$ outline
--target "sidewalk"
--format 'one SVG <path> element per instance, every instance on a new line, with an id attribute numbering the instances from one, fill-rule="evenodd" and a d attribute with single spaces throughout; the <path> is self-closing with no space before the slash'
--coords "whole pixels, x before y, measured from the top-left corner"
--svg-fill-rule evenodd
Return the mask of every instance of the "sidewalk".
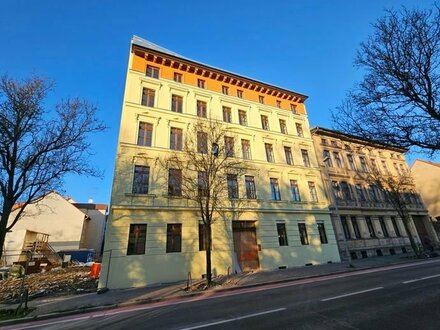
<path id="1" fill-rule="evenodd" d="M 404 263 L 418 263 L 421 259 L 409 259 L 405 256 L 386 256 L 365 259 L 353 260 L 352 265 L 355 267 L 349 267 L 347 262 L 298 267 L 272 271 L 261 271 L 253 273 L 238 274 L 228 277 L 218 277 L 213 280 L 220 284 L 205 291 L 195 289 L 203 286 L 204 280 L 193 281 L 193 290 L 186 291 L 186 281 L 153 287 L 111 290 L 102 294 L 92 293 L 66 296 L 37 298 L 29 301 L 28 306 L 36 309 L 30 313 L 26 319 L 33 318 L 47 318 L 53 316 L 102 309 L 155 302 L 172 299 L 182 298 L 205 294 L 209 292 L 215 292 L 262 285 L 272 283 L 284 282 L 319 276 L 355 271 Z M 0 304 L 0 309 L 14 309 L 17 305 Z M 7 324 L 4 322 L 0 322 L 0 326 Z"/>

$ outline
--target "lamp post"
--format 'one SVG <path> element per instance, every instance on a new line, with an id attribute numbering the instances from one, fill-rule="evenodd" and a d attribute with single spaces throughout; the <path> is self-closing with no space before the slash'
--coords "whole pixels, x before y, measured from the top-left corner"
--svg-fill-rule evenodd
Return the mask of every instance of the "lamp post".
<path id="1" fill-rule="evenodd" d="M 323 159 L 323 163 L 325 174 L 325 176 L 328 180 L 328 189 L 330 193 L 329 195 L 330 199 L 330 203 L 333 204 L 337 220 L 337 222 L 341 225 L 343 241 L 344 245 L 344 249 L 348 259 L 349 267 L 353 267 L 352 262 L 351 256 L 349 252 L 347 241 L 345 234 L 344 228 L 340 215 L 336 196 L 332 187 L 331 184 L 330 176 L 326 165 L 327 160 L 331 157 L 328 156 Z"/>

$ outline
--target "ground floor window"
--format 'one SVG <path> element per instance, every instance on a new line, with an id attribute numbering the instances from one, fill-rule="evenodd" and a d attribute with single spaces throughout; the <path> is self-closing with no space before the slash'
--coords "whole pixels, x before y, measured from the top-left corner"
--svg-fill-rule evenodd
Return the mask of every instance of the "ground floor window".
<path id="1" fill-rule="evenodd" d="M 288 242 L 286 228 L 285 223 L 277 223 L 277 230 L 279 242 L 280 247 L 281 246 L 288 246 Z"/>
<path id="2" fill-rule="evenodd" d="M 181 252 L 182 230 L 182 225 L 180 224 L 167 224 L 167 231 L 166 252 L 168 253 L 177 252 Z"/>
<path id="3" fill-rule="evenodd" d="M 328 242 L 328 240 L 326 234 L 324 223 L 319 223 L 317 224 L 320 237 L 321 244 L 327 244 Z"/>
<path id="4" fill-rule="evenodd" d="M 307 231 L 306 224 L 304 223 L 298 223 L 298 228 L 300 236 L 301 244 L 304 245 L 309 245 L 309 241 Z"/>
<path id="5" fill-rule="evenodd" d="M 145 254 L 146 242 L 146 237 L 147 225 L 145 224 L 130 224 L 129 235 L 127 250 L 127 255 L 134 255 Z"/>

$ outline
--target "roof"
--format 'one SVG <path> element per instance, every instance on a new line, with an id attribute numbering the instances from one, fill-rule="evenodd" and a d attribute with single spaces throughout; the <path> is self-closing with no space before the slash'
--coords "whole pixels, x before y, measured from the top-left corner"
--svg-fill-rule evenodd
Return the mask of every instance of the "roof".
<path id="1" fill-rule="evenodd" d="M 428 164 L 433 166 L 438 167 L 440 168 L 440 163 L 433 162 L 420 159 L 416 159 L 413 164 L 413 167 L 415 162 L 420 162 Z"/>
<path id="2" fill-rule="evenodd" d="M 269 86 L 289 93 L 294 94 L 298 97 L 304 102 L 309 96 L 292 91 L 286 89 L 275 85 L 264 82 L 251 78 L 231 72 L 226 70 L 217 68 L 213 66 L 205 64 L 201 62 L 190 59 L 179 54 L 169 50 L 154 43 L 134 35 L 132 38 L 132 44 L 157 52 L 173 57 L 181 59 L 192 63 L 196 65 L 212 69 L 223 73 L 228 75 L 233 76 L 247 80 L 258 84 L 263 85 Z"/>
<path id="3" fill-rule="evenodd" d="M 73 205 L 79 209 L 96 210 L 107 210 L 107 204 L 103 204 L 87 203 L 72 203 L 72 205 Z"/>
<path id="4" fill-rule="evenodd" d="M 331 136 L 330 137 L 340 138 L 342 137 L 350 141 L 361 144 L 369 145 L 374 147 L 378 147 L 395 151 L 404 153 L 408 151 L 408 149 L 404 148 L 398 146 L 377 141 L 359 136 L 344 132 L 316 126 L 310 129 L 312 134 Z"/>

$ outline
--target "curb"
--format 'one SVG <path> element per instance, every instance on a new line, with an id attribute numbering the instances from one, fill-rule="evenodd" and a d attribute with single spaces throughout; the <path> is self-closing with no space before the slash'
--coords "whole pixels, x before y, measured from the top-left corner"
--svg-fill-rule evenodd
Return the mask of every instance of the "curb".
<path id="1" fill-rule="evenodd" d="M 185 295 L 179 296 L 160 298 L 147 298 L 132 302 L 123 302 L 116 304 L 111 304 L 99 306 L 83 307 L 77 309 L 51 313 L 3 321 L 0 321 L 0 327 L 13 325 L 22 323 L 40 321 L 44 320 L 88 313 L 108 310 L 122 307 L 126 307 L 142 305 L 174 300 L 184 299 L 203 295 L 208 292 L 223 292 L 234 291 L 248 288 L 259 287 L 269 285 L 299 281 L 310 278 L 315 278 L 359 271 L 370 269 L 382 268 L 395 265 L 404 264 L 423 263 L 427 261 L 426 259 L 424 260 L 406 260 L 398 262 L 395 262 L 384 265 L 375 265 L 367 267 L 354 268 L 350 268 L 343 270 L 293 278 L 291 277 L 278 280 L 254 283 L 253 283 L 225 288 L 214 289 L 209 291 L 190 292 Z"/>

